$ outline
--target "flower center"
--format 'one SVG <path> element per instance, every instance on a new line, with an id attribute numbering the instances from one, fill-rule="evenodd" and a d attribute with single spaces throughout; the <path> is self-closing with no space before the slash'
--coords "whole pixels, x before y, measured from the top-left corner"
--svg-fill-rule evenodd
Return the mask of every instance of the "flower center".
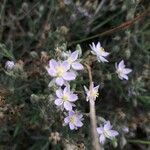
<path id="1" fill-rule="evenodd" d="M 104 52 L 105 51 L 103 47 L 100 47 L 99 49 L 100 53 L 102 50 Z"/>
<path id="2" fill-rule="evenodd" d="M 73 124 L 74 124 L 76 119 L 75 116 L 73 116 L 70 118 L 70 122 Z"/>
<path id="3" fill-rule="evenodd" d="M 61 66 L 60 66 L 56 68 L 57 76 L 59 77 L 63 76 L 63 75 L 65 71 L 63 67 Z"/>
<path id="4" fill-rule="evenodd" d="M 64 101 L 68 101 L 69 97 L 69 96 L 65 94 L 63 97 L 63 101 L 66 102 Z"/>
<path id="5" fill-rule="evenodd" d="M 111 136 L 111 132 L 109 130 L 105 130 L 104 133 L 105 137 L 106 137 L 110 138 Z"/>
<path id="6" fill-rule="evenodd" d="M 122 70 L 119 69 L 116 71 L 119 76 L 122 74 Z"/>
<path id="7" fill-rule="evenodd" d="M 68 58 L 67 62 L 70 64 L 72 64 L 73 60 L 70 58 Z"/>
<path id="8" fill-rule="evenodd" d="M 95 91 L 92 91 L 91 94 L 91 96 L 95 98 L 99 96 L 99 93 Z"/>

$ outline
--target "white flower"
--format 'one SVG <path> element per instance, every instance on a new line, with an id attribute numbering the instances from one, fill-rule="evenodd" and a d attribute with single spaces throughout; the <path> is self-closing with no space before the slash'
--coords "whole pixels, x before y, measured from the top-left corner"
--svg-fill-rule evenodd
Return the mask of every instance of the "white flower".
<path id="1" fill-rule="evenodd" d="M 7 61 L 5 64 L 5 68 L 8 70 L 12 70 L 15 66 L 15 65 L 14 61 Z"/>
<path id="2" fill-rule="evenodd" d="M 63 53 L 63 56 L 67 58 L 67 60 L 66 60 L 70 65 L 73 70 L 83 70 L 84 68 L 82 64 L 81 65 L 79 58 L 78 60 L 79 52 L 77 49 L 76 51 L 75 51 L 71 53 L 70 51 L 68 52 Z"/>
<path id="3" fill-rule="evenodd" d="M 97 130 L 98 134 L 100 135 L 99 140 L 101 144 L 104 144 L 106 139 L 107 138 L 111 140 L 116 137 L 119 133 L 117 131 L 113 130 L 112 129 L 112 124 L 111 126 L 110 121 L 106 121 L 106 122 L 103 127 L 98 127 Z"/>
<path id="4" fill-rule="evenodd" d="M 128 78 L 127 74 L 128 74 L 133 71 L 131 70 L 133 69 L 125 68 L 124 60 L 122 60 L 117 66 L 117 62 L 115 65 L 116 69 L 116 74 L 117 72 L 118 76 L 121 80 L 125 79 L 128 80 Z"/>
<path id="5" fill-rule="evenodd" d="M 55 103 L 57 106 L 61 106 L 61 107 L 66 109 L 67 111 L 71 111 L 73 106 L 74 107 L 75 107 L 74 102 L 77 101 L 78 97 L 77 94 L 74 94 L 73 91 L 70 90 L 70 87 L 65 87 L 63 91 L 60 87 L 57 91 L 56 89 L 56 93 L 57 99 L 56 97 Z"/>
<path id="6" fill-rule="evenodd" d="M 76 76 L 76 74 L 72 71 L 70 69 L 70 64 L 68 62 L 64 61 L 63 62 L 61 61 L 57 61 L 53 59 L 52 58 L 49 62 L 49 67 L 46 68 L 49 75 L 55 78 L 55 81 L 58 86 L 61 86 L 65 84 L 65 81 L 70 81 L 75 80 Z"/>
<path id="7" fill-rule="evenodd" d="M 73 111 L 69 111 L 68 113 L 68 117 L 67 115 L 65 119 L 64 120 L 66 126 L 68 123 L 71 130 L 76 130 L 81 127 L 83 126 L 82 119 L 83 121 L 83 115 Z"/>
<path id="8" fill-rule="evenodd" d="M 88 90 L 86 86 L 84 86 L 84 88 L 86 92 L 87 95 L 86 100 L 89 101 L 90 99 L 95 100 L 97 99 L 95 98 L 97 98 L 99 94 L 98 93 L 99 85 L 95 87 L 94 88 L 94 83 L 92 83 L 92 85 L 89 90 Z"/>
<path id="9" fill-rule="evenodd" d="M 93 42 L 92 45 L 90 45 L 91 50 L 92 49 L 91 53 L 97 56 L 98 61 L 101 62 L 107 62 L 109 61 L 105 58 L 110 54 L 107 52 L 106 53 L 103 47 L 102 48 L 100 42 L 98 42 L 96 46 Z"/>

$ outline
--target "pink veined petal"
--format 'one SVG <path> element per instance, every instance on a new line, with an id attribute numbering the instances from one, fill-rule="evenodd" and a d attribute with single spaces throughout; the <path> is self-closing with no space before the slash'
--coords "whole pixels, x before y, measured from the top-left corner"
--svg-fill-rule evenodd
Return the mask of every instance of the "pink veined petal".
<path id="1" fill-rule="evenodd" d="M 103 134 L 104 130 L 102 127 L 98 127 L 97 130 L 98 134 Z"/>
<path id="2" fill-rule="evenodd" d="M 71 130 L 74 130 L 75 128 L 74 124 L 70 123 L 69 122 L 69 126 Z"/>
<path id="3" fill-rule="evenodd" d="M 71 111 L 72 109 L 72 104 L 70 102 L 66 101 L 65 103 L 64 101 L 64 107 L 67 111 Z"/>
<path id="4" fill-rule="evenodd" d="M 68 81 L 75 80 L 76 76 L 77 75 L 73 72 L 66 72 L 63 76 L 64 79 Z"/>
<path id="5" fill-rule="evenodd" d="M 57 85 L 62 86 L 64 83 L 64 79 L 61 77 L 56 78 L 56 81 L 55 81 Z"/>
<path id="6" fill-rule="evenodd" d="M 53 59 L 52 58 L 49 62 L 49 64 L 50 68 L 55 69 L 58 65 L 57 61 Z"/>
<path id="7" fill-rule="evenodd" d="M 106 137 L 105 138 L 104 134 L 101 134 L 99 138 L 100 143 L 103 144 L 105 143 Z"/>
<path id="8" fill-rule="evenodd" d="M 54 103 L 58 106 L 61 106 L 63 103 L 62 99 L 56 99 Z"/>
<path id="9" fill-rule="evenodd" d="M 120 69 L 125 68 L 124 60 L 120 60 L 122 61 L 118 64 L 118 68 Z"/>
<path id="10" fill-rule="evenodd" d="M 105 125 L 104 126 L 104 130 L 110 130 L 112 127 L 110 123 L 110 121 L 107 121 Z"/>
<path id="11" fill-rule="evenodd" d="M 70 57 L 73 62 L 76 60 L 77 60 L 78 56 L 78 52 L 79 54 L 78 50 L 77 50 L 73 52 Z"/>
<path id="12" fill-rule="evenodd" d="M 56 89 L 56 95 L 58 98 L 62 98 L 63 96 L 62 89 L 58 89 L 57 91 Z"/>
<path id="13" fill-rule="evenodd" d="M 55 77 L 56 75 L 56 71 L 54 69 L 48 68 L 47 67 L 47 71 L 50 76 Z"/>
<path id="14" fill-rule="evenodd" d="M 68 71 L 70 69 L 70 65 L 67 61 L 63 61 L 61 65 L 62 65 L 65 71 Z"/>
<path id="15" fill-rule="evenodd" d="M 70 94 L 70 100 L 69 101 L 73 102 L 77 100 L 78 98 L 79 97 L 75 94 Z"/>
<path id="16" fill-rule="evenodd" d="M 83 70 L 84 68 L 82 64 L 78 62 L 74 62 L 73 64 L 72 62 L 72 68 L 75 70 Z"/>

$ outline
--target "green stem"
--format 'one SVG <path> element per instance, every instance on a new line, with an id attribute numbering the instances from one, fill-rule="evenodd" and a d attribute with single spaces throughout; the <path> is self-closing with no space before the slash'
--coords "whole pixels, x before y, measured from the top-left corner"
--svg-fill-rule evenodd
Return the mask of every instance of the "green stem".
<path id="1" fill-rule="evenodd" d="M 127 140 L 127 142 L 131 143 L 135 143 L 142 144 L 150 145 L 150 141 L 137 140 Z"/>

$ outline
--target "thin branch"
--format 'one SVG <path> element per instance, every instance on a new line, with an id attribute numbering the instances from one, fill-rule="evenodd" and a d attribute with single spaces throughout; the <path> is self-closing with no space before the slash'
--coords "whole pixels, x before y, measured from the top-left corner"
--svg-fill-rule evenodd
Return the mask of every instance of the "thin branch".
<path id="1" fill-rule="evenodd" d="M 102 148 L 100 146 L 98 139 L 98 134 L 96 130 L 97 126 L 96 116 L 95 105 L 95 100 L 91 99 L 89 100 L 90 106 L 90 117 L 91 127 L 92 139 L 92 143 L 94 150 L 101 150 Z M 86 67 L 89 75 L 90 85 L 89 89 L 91 90 L 93 89 L 91 89 L 92 87 L 93 82 L 92 80 L 92 76 L 91 67 L 87 64 L 85 64 Z"/>
<path id="2" fill-rule="evenodd" d="M 78 44 L 89 40 L 93 39 L 97 37 L 101 37 L 107 35 L 109 35 L 115 32 L 117 32 L 121 30 L 127 29 L 133 25 L 134 25 L 135 22 L 140 20 L 144 17 L 149 14 L 149 10 L 146 10 L 146 11 L 140 14 L 136 17 L 131 20 L 127 21 L 128 22 L 123 23 L 120 25 L 116 27 L 106 31 L 99 34 L 94 35 L 90 37 L 85 38 L 80 40 L 74 41 L 67 45 L 71 46 L 74 45 L 78 43 Z"/>

